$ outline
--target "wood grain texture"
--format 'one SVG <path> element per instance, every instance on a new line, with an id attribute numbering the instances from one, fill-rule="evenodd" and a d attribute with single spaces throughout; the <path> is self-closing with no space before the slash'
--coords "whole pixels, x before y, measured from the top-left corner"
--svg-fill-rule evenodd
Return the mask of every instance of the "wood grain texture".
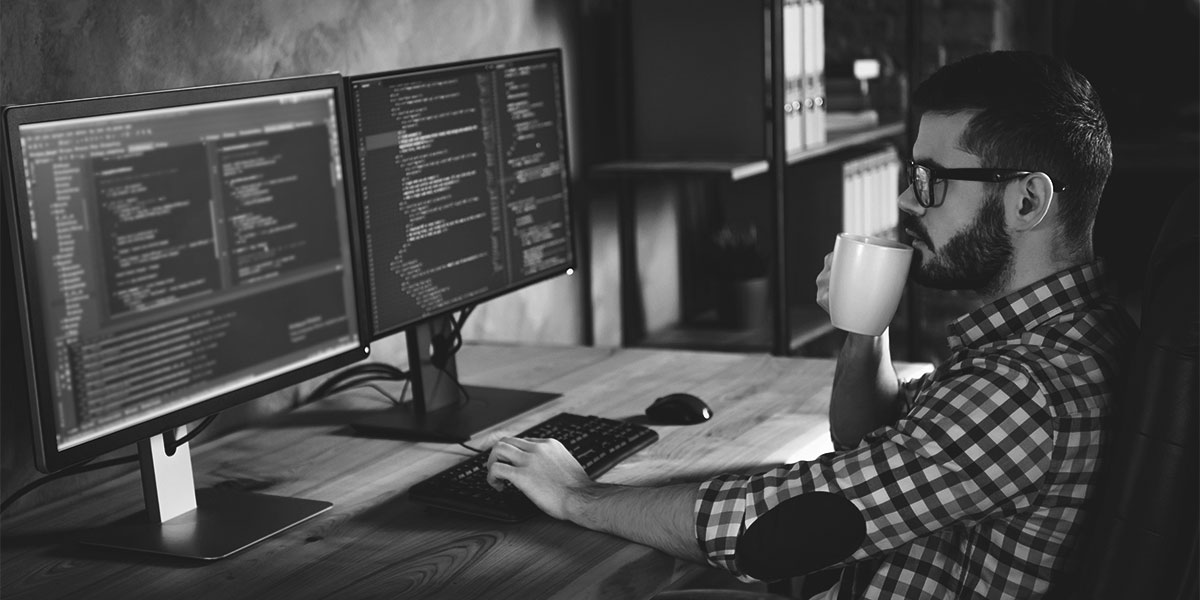
<path id="1" fill-rule="evenodd" d="M 258 427 L 236 432 L 199 448 L 193 457 L 198 485 L 227 487 L 334 502 L 333 509 L 230 558 L 205 565 L 79 546 L 72 541 L 80 531 L 138 511 L 141 503 L 137 477 L 125 475 L 3 521 L 0 540 L 0 596 L 7 598 L 131 598 L 163 594 L 175 598 L 621 598 L 646 597 L 708 567 L 679 561 L 653 549 L 542 516 L 519 524 L 503 524 L 431 510 L 408 499 L 406 490 L 418 481 L 463 459 L 469 453 L 458 446 L 356 437 L 344 423 L 352 413 L 384 406 L 363 390 L 314 403 Z M 559 392 L 562 397 L 480 434 L 472 443 L 485 447 L 502 435 L 513 434 L 560 411 L 638 420 L 648 402 L 667 392 L 688 391 L 706 400 L 716 413 L 712 421 L 696 426 L 654 426 L 661 439 L 604 474 L 602 481 L 644 485 L 699 480 L 721 472 L 759 470 L 802 457 L 813 458 L 828 445 L 827 407 L 833 361 L 722 353 L 589 348 L 467 345 L 459 358 L 467 383 Z"/>

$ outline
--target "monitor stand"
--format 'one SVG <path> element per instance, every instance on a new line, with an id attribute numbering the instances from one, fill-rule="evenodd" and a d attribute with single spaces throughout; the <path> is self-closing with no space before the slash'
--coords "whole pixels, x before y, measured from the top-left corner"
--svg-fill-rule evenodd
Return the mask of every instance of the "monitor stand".
<path id="1" fill-rule="evenodd" d="M 561 394 L 521 390 L 459 385 L 454 356 L 437 356 L 431 350 L 436 336 L 446 340 L 451 330 L 449 316 L 411 327 L 406 332 L 413 401 L 390 409 L 372 412 L 351 421 L 351 427 L 365 435 L 411 440 L 455 443 L 467 441 L 477 432 L 557 398 Z"/>
<path id="2" fill-rule="evenodd" d="M 138 442 L 138 448 L 146 510 L 113 523 L 89 531 L 80 541 L 84 544 L 201 560 L 214 560 L 226 557 L 328 510 L 333 504 L 328 502 L 212 488 L 195 490 L 188 444 L 179 445 L 171 456 L 166 453 L 166 434 Z M 187 430 L 180 427 L 174 434 L 181 437 Z"/>

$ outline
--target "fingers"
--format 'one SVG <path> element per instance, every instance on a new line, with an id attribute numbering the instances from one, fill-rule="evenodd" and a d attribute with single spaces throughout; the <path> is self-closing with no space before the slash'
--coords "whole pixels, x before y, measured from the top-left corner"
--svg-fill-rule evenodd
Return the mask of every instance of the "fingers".
<path id="1" fill-rule="evenodd" d="M 487 460 L 487 482 L 498 490 L 503 488 L 502 481 L 508 481 L 507 477 L 498 477 L 499 473 L 511 472 L 511 464 L 520 457 L 518 456 L 523 452 L 518 445 L 519 438 L 503 438 L 492 447 Z M 496 468 L 497 463 L 501 465 L 501 470 Z"/>
<path id="2" fill-rule="evenodd" d="M 512 474 L 516 471 L 515 467 L 523 466 L 528 463 L 530 453 L 536 449 L 538 443 L 543 443 L 552 440 L 529 439 L 510 437 L 499 440 L 493 447 L 488 457 L 487 464 L 487 482 L 498 490 L 503 488 L 503 482 L 509 481 Z"/>
<path id="3" fill-rule="evenodd" d="M 822 309 L 828 312 L 829 284 L 831 276 L 832 258 L 832 253 L 825 254 L 823 268 L 817 277 L 816 282 L 816 302 Z"/>
<path id="4" fill-rule="evenodd" d="M 503 463 L 490 464 L 487 472 L 486 479 L 490 486 L 499 491 L 503 491 L 505 482 L 508 482 L 515 470 L 513 466 Z"/>
<path id="5" fill-rule="evenodd" d="M 540 438 L 525 438 L 511 437 L 509 438 L 503 438 L 503 441 L 512 446 L 526 452 L 531 451 L 534 449 L 537 443 L 548 441 Z"/>
<path id="6" fill-rule="evenodd" d="M 522 451 L 506 439 L 497 442 L 490 451 L 487 462 L 489 467 L 499 461 L 511 464 L 518 456 Z"/>

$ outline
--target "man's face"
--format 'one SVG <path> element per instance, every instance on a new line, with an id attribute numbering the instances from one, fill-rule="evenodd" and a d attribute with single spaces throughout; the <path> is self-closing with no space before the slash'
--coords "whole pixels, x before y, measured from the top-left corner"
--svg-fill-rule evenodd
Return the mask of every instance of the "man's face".
<path id="1" fill-rule="evenodd" d="M 988 296 L 1001 291 L 1009 278 L 1013 251 L 1010 237 L 1006 228 L 1002 188 L 978 182 L 948 180 L 931 185 L 931 193 L 942 202 L 940 206 L 925 208 L 917 202 L 912 189 L 906 190 L 900 197 L 902 224 L 912 239 L 915 255 L 910 277 L 919 284 L 940 289 L 971 290 Z M 950 168 L 969 168 L 981 166 L 978 157 L 958 147 L 959 137 L 973 113 L 958 113 L 953 115 L 926 114 L 922 119 L 913 153 L 914 161 L 931 167 Z"/>

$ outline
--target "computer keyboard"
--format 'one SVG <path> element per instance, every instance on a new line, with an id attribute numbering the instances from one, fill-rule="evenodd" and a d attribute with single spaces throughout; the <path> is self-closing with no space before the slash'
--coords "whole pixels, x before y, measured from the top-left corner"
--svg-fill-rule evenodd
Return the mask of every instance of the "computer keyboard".
<path id="1" fill-rule="evenodd" d="M 486 482 L 488 453 L 481 453 L 414 485 L 410 492 L 411 499 L 428 505 L 506 522 L 518 522 L 543 513 L 514 486 L 506 485 L 504 491 L 497 490 Z M 564 412 L 556 415 L 520 433 L 516 437 L 557 439 L 574 455 L 590 476 L 595 477 L 607 471 L 632 454 L 657 441 L 658 435 L 654 430 L 638 424 L 594 416 L 583 416 Z"/>

